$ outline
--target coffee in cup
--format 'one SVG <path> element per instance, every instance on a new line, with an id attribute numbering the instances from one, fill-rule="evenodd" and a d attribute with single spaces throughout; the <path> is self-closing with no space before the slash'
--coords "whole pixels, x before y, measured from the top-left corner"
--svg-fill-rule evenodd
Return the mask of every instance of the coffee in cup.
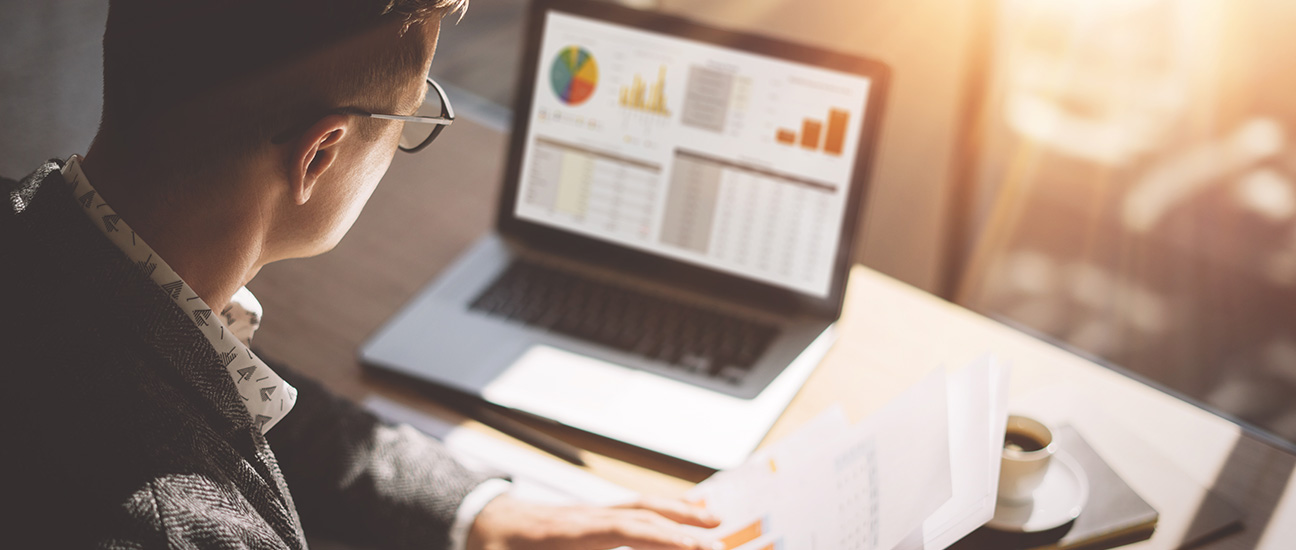
<path id="1" fill-rule="evenodd" d="M 1034 491 L 1044 479 L 1052 456 L 1057 451 L 1052 432 L 1046 425 L 1029 417 L 1018 415 L 1010 415 L 1007 424 L 1002 453 L 998 495 L 999 500 L 1010 503 L 1020 503 L 1030 501 Z"/>

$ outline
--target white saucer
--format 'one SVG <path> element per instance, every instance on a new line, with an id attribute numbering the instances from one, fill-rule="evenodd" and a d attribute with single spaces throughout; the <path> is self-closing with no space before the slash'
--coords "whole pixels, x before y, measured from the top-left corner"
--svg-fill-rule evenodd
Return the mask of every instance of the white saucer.
<path id="1" fill-rule="evenodd" d="M 1049 530 L 1062 526 L 1078 517 L 1087 501 L 1089 494 L 1088 481 L 1081 467 L 1069 454 L 1059 452 L 1053 456 L 1047 474 L 1033 494 L 1033 499 L 1019 503 L 997 502 L 994 516 L 986 525 L 999 531 L 1032 533 Z"/>

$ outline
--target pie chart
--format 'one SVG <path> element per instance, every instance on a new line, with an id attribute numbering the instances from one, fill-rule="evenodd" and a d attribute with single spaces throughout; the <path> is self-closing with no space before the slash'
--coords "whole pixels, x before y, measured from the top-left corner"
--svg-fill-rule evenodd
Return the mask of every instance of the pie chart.
<path id="1" fill-rule="evenodd" d="M 581 105 L 593 94 L 598 82 L 598 68 L 595 60 L 588 50 L 578 46 L 568 46 L 559 51 L 551 66 L 550 79 L 553 91 L 562 102 L 571 106 Z"/>

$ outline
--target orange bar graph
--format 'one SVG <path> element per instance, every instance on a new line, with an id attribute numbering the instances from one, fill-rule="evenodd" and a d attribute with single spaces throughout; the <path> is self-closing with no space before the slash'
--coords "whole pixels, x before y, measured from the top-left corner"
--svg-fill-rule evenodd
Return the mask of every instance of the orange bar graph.
<path id="1" fill-rule="evenodd" d="M 823 132 L 823 123 L 816 120 L 807 119 L 801 121 L 801 146 L 807 149 L 813 150 L 819 148 L 819 137 Z"/>
<path id="2" fill-rule="evenodd" d="M 824 147 L 825 152 L 834 155 L 841 155 L 843 151 L 844 141 L 846 131 L 849 119 L 849 113 L 843 109 L 829 109 L 827 130 Z"/>
<path id="3" fill-rule="evenodd" d="M 776 142 L 783 145 L 793 146 L 799 141 L 801 148 L 812 151 L 821 150 L 825 153 L 837 156 L 842 155 L 844 151 L 846 131 L 849 123 L 850 116 L 848 110 L 837 108 L 829 108 L 826 127 L 823 121 L 809 118 L 803 119 L 800 133 L 788 128 L 777 128 L 775 136 Z"/>
<path id="4" fill-rule="evenodd" d="M 731 550 L 753 541 L 763 535 L 765 531 L 765 519 L 760 519 L 744 527 L 720 540 L 726 550 Z"/>

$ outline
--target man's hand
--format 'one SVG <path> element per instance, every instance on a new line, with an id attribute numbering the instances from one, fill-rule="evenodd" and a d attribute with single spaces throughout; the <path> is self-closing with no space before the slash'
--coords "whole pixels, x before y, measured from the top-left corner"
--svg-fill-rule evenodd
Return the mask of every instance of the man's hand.
<path id="1" fill-rule="evenodd" d="M 479 514 L 470 530 L 466 544 L 467 550 L 603 550 L 624 546 L 640 550 L 724 550 L 719 542 L 699 539 L 681 528 L 681 524 L 710 528 L 719 526 L 719 520 L 704 510 L 680 501 L 647 497 L 635 503 L 613 507 L 575 506 L 553 506 L 527 502 L 503 495 L 492 500 Z"/>

